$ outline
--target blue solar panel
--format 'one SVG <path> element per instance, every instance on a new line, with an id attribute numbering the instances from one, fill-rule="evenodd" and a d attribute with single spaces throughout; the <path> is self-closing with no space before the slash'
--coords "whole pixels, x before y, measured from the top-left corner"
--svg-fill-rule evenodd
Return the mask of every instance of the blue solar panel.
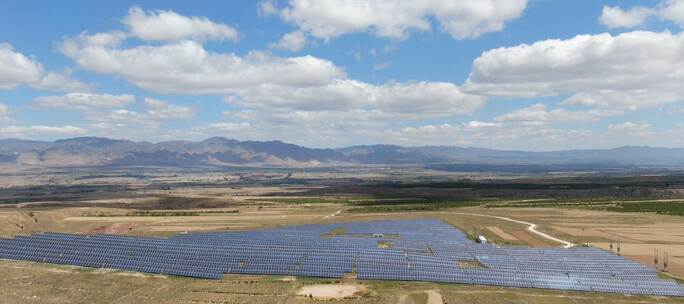
<path id="1" fill-rule="evenodd" d="M 355 271 L 359 279 L 386 280 L 409 280 L 488 285 L 672 296 L 684 296 L 684 288 L 673 282 L 660 279 L 656 270 L 596 248 L 551 248 L 499 247 L 489 244 L 477 244 L 467 239 L 461 231 L 441 221 L 427 219 L 423 220 L 383 221 L 293 226 L 257 231 L 184 234 L 169 238 L 150 238 L 100 234 L 88 235 L 46 233 L 0 240 L 0 258 L 100 268 L 105 268 L 213 279 L 220 279 L 223 273 L 303 276 L 339 278 Z M 329 236 L 329 232 L 338 228 L 344 228 L 344 235 Z"/>

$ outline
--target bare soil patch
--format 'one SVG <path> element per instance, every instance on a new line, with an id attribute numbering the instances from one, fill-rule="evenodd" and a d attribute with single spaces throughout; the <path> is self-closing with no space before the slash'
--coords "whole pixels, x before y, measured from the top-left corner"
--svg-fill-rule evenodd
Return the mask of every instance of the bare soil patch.
<path id="1" fill-rule="evenodd" d="M 532 247 L 553 247 L 553 246 L 531 235 L 527 232 L 523 230 L 518 230 L 520 231 L 515 231 L 511 232 L 511 236 L 512 235 L 519 240 L 523 241 L 527 244 Z"/>
<path id="2" fill-rule="evenodd" d="M 116 234 L 125 233 L 133 229 L 133 225 L 121 224 L 117 223 L 110 226 L 101 226 L 91 230 L 89 233 L 94 234 Z"/>
<path id="3" fill-rule="evenodd" d="M 505 240 L 510 241 L 517 241 L 518 239 L 514 236 L 508 233 L 507 233 L 497 226 L 488 226 L 487 229 L 491 231 L 493 233 Z"/>
<path id="4" fill-rule="evenodd" d="M 321 284 L 319 285 L 311 285 L 302 287 L 297 294 L 298 295 L 307 297 L 310 296 L 317 299 L 341 299 L 355 297 L 357 296 L 367 288 L 363 285 L 349 284 Z"/>

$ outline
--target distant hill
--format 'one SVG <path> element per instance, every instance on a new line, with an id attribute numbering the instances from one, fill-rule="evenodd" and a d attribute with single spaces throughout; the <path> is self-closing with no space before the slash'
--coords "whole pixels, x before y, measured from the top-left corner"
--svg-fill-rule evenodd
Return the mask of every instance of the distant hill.
<path id="1" fill-rule="evenodd" d="M 0 164 L 60 166 L 187 166 L 228 165 L 292 167 L 351 165 L 422 165 L 439 170 L 456 171 L 547 171 L 555 169 L 562 170 L 586 170 L 607 168 L 654 167 L 684 167 L 684 149 L 676 148 L 632 147 L 597 150 L 574 150 L 545 152 L 503 151 L 490 149 L 443 146 L 404 147 L 392 145 L 378 145 L 356 146 L 334 149 L 315 149 L 277 141 L 244 141 L 215 137 L 198 142 L 184 141 L 172 141 L 153 143 L 95 137 L 79 137 L 51 142 L 10 139 L 0 140 Z"/>

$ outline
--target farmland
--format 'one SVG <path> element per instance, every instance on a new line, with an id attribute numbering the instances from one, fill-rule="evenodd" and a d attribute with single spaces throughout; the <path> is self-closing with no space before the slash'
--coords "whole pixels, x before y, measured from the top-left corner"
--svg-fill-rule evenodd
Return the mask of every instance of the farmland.
<path id="1" fill-rule="evenodd" d="M 554 248 L 560 244 L 529 232 L 524 225 L 491 217 L 469 216 L 475 214 L 506 217 L 537 224 L 541 231 L 576 244 L 609 249 L 610 244 L 620 243 L 623 256 L 652 266 L 654 249 L 671 254 L 669 272 L 665 276 L 673 279 L 684 276 L 684 217 L 665 213 L 651 206 L 663 203 L 664 208 L 678 203 L 678 178 L 660 177 L 643 179 L 618 177 L 622 190 L 603 185 L 562 187 L 558 183 L 582 183 L 582 178 L 565 178 L 548 187 L 548 180 L 517 179 L 504 181 L 508 186 L 492 187 L 496 181 L 472 181 L 449 184 L 396 185 L 374 180 L 352 183 L 344 179 L 322 178 L 308 181 L 306 186 L 274 183 L 274 172 L 266 182 L 226 183 L 220 178 L 208 183 L 206 179 L 164 182 L 164 187 L 152 186 L 142 179 L 133 184 L 115 179 L 106 182 L 129 190 L 113 192 L 101 191 L 78 192 L 77 197 L 53 200 L 23 196 L 18 188 L 6 188 L 1 191 L 22 202 L 5 201 L 0 210 L 0 236 L 7 237 L 49 231 L 73 233 L 104 233 L 140 236 L 170 236 L 188 232 L 219 231 L 240 231 L 302 224 L 404 219 L 439 219 L 455 226 L 471 237 L 482 235 L 496 244 Z M 58 303 L 78 293 L 84 302 L 121 303 L 144 299 L 148 302 L 164 303 L 171 299 L 186 303 L 230 302 L 277 303 L 307 303 L 316 300 L 299 294 L 304 287 L 315 285 L 359 285 L 361 289 L 336 302 L 397 303 L 401 301 L 421 301 L 434 291 L 447 303 L 491 303 L 493 295 L 501 295 L 515 303 L 633 302 L 676 303 L 681 299 L 654 298 L 646 296 L 629 296 L 450 284 L 366 281 L 351 279 L 318 279 L 302 277 L 227 275 L 219 282 L 177 277 L 1 260 L 0 267 L 6 275 L 0 293 L 13 303 L 30 302 L 35 295 L 44 303 Z M 52 284 L 65 292 L 58 294 L 48 292 L 39 281 Z M 636 204 L 628 210 L 614 209 L 631 204 Z M 634 199 L 629 199 L 629 193 L 641 193 Z M 162 173 L 154 179 L 165 179 Z M 103 286 L 109 286 L 106 292 L 101 291 Z"/>

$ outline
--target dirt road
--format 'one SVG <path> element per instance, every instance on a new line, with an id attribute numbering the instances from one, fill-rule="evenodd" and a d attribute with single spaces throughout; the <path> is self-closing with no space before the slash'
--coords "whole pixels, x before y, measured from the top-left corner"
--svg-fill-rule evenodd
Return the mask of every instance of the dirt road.
<path id="1" fill-rule="evenodd" d="M 528 231 L 541 237 L 555 242 L 563 244 L 563 248 L 569 248 L 574 246 L 574 244 L 570 242 L 556 238 L 540 231 L 536 230 L 537 224 L 526 222 L 505 217 L 479 214 L 469 213 L 456 213 L 454 214 L 467 215 L 484 217 L 495 218 L 512 222 L 528 225 L 527 230 Z"/>

